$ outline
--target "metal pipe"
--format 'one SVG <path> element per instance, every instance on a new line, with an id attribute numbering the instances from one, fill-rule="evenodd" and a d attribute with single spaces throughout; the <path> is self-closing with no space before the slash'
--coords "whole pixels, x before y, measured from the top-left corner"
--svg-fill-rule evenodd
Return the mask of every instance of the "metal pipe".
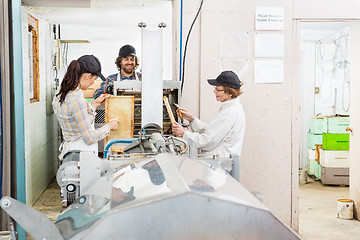
<path id="1" fill-rule="evenodd" d="M 17 240 L 17 237 L 15 229 L 13 222 L 10 222 L 10 226 L 11 234 L 13 240 Z"/>
<path id="2" fill-rule="evenodd" d="M 230 158 L 232 159 L 232 170 L 230 172 L 231 176 L 232 176 L 239 182 L 240 179 L 239 178 L 240 171 L 239 166 L 240 168 L 239 163 L 239 155 L 235 154 L 230 154 Z"/>

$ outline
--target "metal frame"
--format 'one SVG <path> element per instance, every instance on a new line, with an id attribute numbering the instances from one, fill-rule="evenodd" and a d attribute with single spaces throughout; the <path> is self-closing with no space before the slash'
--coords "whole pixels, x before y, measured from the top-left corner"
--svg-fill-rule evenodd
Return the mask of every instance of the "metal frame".
<path id="1" fill-rule="evenodd" d="M 1 93 L 2 109 L 1 116 L 2 120 L 1 139 L 1 169 L 2 170 L 1 177 L 2 175 L 1 182 L 1 195 L 11 195 L 11 162 L 10 139 L 11 134 L 10 129 L 10 69 L 9 42 L 10 37 L 9 32 L 9 24 L 8 1 L 1 1 L 0 8 L 0 65 Z M 4 230 L 9 229 L 9 217 L 1 212 L 1 229 Z"/>

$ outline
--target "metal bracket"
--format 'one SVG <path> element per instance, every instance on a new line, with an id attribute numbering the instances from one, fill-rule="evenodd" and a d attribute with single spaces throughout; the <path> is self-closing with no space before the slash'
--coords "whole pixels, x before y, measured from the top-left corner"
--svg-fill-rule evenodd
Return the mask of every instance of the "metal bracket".
<path id="1" fill-rule="evenodd" d="M 162 22 L 160 23 L 159 23 L 158 27 L 161 28 L 165 28 L 166 27 L 166 23 Z"/>
<path id="2" fill-rule="evenodd" d="M 143 28 L 147 27 L 146 26 L 146 23 L 142 22 L 141 21 L 138 25 L 138 27 Z"/>

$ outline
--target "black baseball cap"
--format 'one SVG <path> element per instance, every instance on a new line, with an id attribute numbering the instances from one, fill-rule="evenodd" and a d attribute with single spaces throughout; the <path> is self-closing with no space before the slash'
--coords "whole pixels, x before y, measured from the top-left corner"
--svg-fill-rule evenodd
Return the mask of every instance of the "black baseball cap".
<path id="1" fill-rule="evenodd" d="M 209 79 L 207 80 L 210 85 L 217 86 L 226 86 L 235 89 L 240 89 L 241 85 L 241 82 L 237 75 L 232 71 L 224 71 L 215 79 Z"/>
<path id="2" fill-rule="evenodd" d="M 99 59 L 97 58 L 93 55 L 83 55 L 85 56 L 81 56 L 77 61 L 80 63 L 80 67 L 88 72 L 92 74 L 96 74 L 99 77 L 104 81 L 106 80 L 104 76 L 101 73 L 101 65 Z"/>
<path id="3" fill-rule="evenodd" d="M 121 47 L 119 51 L 119 56 L 121 57 L 136 56 L 136 51 L 134 47 L 130 45 L 125 45 Z"/>

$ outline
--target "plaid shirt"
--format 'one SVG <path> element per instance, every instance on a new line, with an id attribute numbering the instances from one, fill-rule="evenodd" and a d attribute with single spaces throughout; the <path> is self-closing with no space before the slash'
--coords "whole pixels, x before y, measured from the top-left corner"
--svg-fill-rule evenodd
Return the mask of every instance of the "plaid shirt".
<path id="1" fill-rule="evenodd" d="M 100 128 L 95 129 L 94 125 L 95 115 L 95 111 L 91 104 L 86 101 L 81 90 L 77 89 L 69 92 L 66 96 L 64 101 L 60 106 L 59 98 L 55 96 L 52 103 L 54 111 L 60 124 L 61 129 L 63 134 L 64 140 L 70 142 L 75 141 L 82 138 L 86 144 L 92 144 L 102 139 L 107 136 L 110 132 L 110 128 L 107 124 Z"/>
<path id="2" fill-rule="evenodd" d="M 111 75 L 106 78 L 106 81 L 103 81 L 100 86 L 100 88 L 95 91 L 94 95 L 94 99 L 95 99 L 100 96 L 100 95 L 105 93 L 105 90 L 107 86 L 111 83 L 112 83 L 117 80 L 119 72 L 115 74 Z M 135 75 L 136 73 L 140 81 L 142 77 L 141 74 L 142 73 L 136 72 L 134 74 L 129 77 L 127 77 L 120 75 L 120 81 L 125 80 L 134 80 L 136 79 Z"/>

